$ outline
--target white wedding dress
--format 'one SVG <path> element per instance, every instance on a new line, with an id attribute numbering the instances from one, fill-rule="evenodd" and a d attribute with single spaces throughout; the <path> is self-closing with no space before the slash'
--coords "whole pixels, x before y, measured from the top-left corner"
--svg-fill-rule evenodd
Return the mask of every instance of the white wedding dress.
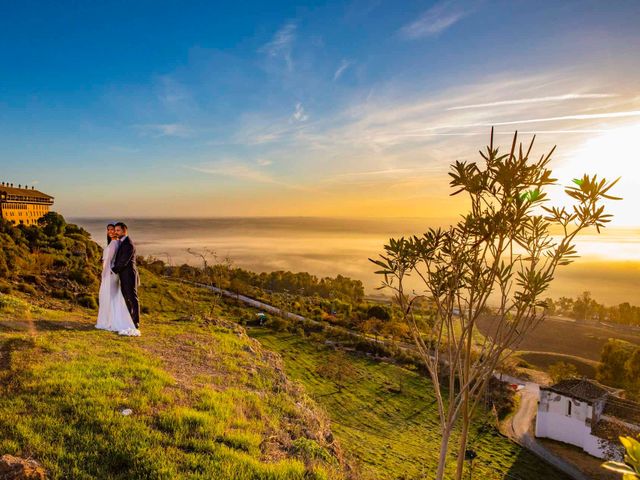
<path id="1" fill-rule="evenodd" d="M 103 266 L 102 277 L 99 295 L 99 310 L 96 328 L 111 331 L 117 331 L 120 335 L 133 336 L 140 336 L 140 331 L 136 329 L 126 305 L 120 286 L 120 280 L 118 275 L 112 272 L 111 268 L 119 246 L 119 242 L 114 240 L 104 249 L 103 256 Z"/>

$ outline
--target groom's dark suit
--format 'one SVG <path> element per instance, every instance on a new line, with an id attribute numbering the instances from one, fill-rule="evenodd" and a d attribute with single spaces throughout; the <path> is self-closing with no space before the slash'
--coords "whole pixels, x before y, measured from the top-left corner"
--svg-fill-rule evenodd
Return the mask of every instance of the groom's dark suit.
<path id="1" fill-rule="evenodd" d="M 140 311 L 137 288 L 139 284 L 139 276 L 136 263 L 136 251 L 135 246 L 127 235 L 120 243 L 112 269 L 114 273 L 119 275 L 121 286 L 121 290 L 135 327 L 139 329 L 139 323 Z"/>

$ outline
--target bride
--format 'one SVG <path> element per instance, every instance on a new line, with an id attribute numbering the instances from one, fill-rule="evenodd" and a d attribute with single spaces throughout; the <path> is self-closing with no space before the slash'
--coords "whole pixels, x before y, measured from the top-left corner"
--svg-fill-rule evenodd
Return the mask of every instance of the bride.
<path id="1" fill-rule="evenodd" d="M 117 331 L 120 335 L 131 336 L 140 336 L 140 331 L 135 328 L 131 315 L 128 310 L 120 286 L 120 280 L 118 275 L 112 272 L 111 267 L 119 247 L 119 243 L 113 223 L 107 226 L 107 245 L 104 250 L 103 255 L 103 266 L 102 277 L 99 295 L 99 310 L 96 328 L 111 331 Z"/>

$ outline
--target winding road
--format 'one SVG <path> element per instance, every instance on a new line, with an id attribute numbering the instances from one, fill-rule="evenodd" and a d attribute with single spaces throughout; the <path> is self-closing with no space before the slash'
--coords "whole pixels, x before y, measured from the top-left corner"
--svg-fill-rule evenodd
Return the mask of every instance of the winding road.
<path id="1" fill-rule="evenodd" d="M 496 375 L 496 377 L 504 381 L 523 386 L 519 391 L 520 401 L 519 408 L 511 418 L 509 423 L 506 427 L 504 433 L 515 442 L 526 448 L 547 462 L 553 465 L 575 480 L 592 480 L 573 465 L 549 450 L 536 439 L 533 430 L 533 426 L 537 412 L 538 402 L 540 389 L 540 385 L 534 382 L 528 382 L 506 375 Z"/>

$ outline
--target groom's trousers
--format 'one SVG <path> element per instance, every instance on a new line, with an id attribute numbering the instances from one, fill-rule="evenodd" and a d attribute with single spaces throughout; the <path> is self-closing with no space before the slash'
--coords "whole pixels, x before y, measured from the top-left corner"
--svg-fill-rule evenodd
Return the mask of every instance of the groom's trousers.
<path id="1" fill-rule="evenodd" d="M 121 290 L 128 310 L 136 328 L 139 328 L 140 310 L 137 287 L 138 281 L 135 275 L 132 279 L 130 276 L 121 275 Z"/>

